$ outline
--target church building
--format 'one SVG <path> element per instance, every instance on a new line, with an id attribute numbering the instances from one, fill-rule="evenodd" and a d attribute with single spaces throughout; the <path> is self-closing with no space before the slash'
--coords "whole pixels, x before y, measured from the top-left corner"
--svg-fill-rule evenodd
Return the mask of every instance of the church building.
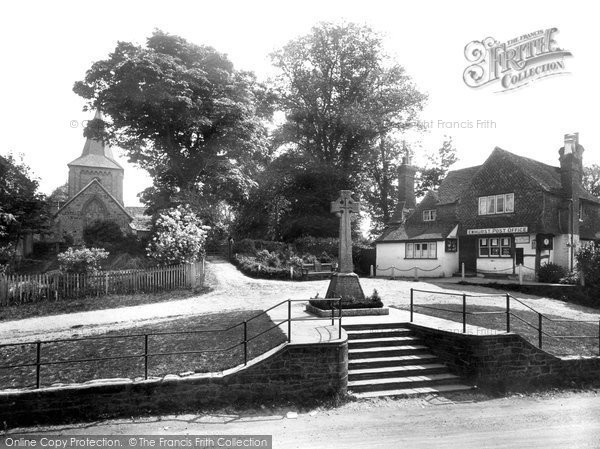
<path id="1" fill-rule="evenodd" d="M 448 172 L 437 192 L 429 191 L 417 206 L 413 189 L 416 169 L 406 159 L 399 170 L 399 203 L 396 212 L 381 236 L 376 240 L 378 276 L 390 276 L 393 268 L 395 276 L 413 276 L 415 266 L 419 277 L 446 277 L 461 272 L 463 266 L 467 274 L 492 275 L 515 275 L 520 268 L 525 278 L 534 279 L 540 266 L 549 262 L 560 265 L 569 270 L 574 269 L 576 250 L 584 245 L 600 242 L 600 199 L 587 192 L 582 186 L 584 149 L 580 144 L 578 133 L 565 135 L 564 145 L 559 151 L 559 167 L 552 166 L 496 148 L 482 165 Z"/>
<path id="2" fill-rule="evenodd" d="M 57 212 L 55 216 L 55 236 L 63 241 L 69 235 L 75 244 L 83 243 L 83 230 L 97 220 L 110 220 L 116 222 L 124 232 L 131 232 L 130 224 L 134 218 L 126 209 L 123 204 L 123 189 L 124 169 L 114 158 L 112 150 L 103 142 L 87 138 L 81 156 L 68 164 L 69 169 L 68 186 L 68 200 Z M 101 113 L 97 112 L 94 119 L 102 119 Z"/>

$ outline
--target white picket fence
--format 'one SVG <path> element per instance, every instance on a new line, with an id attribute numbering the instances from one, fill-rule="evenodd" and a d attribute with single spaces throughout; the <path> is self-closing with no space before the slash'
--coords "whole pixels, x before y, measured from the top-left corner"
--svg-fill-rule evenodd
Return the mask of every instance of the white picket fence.
<path id="1" fill-rule="evenodd" d="M 91 274 L 56 273 L 46 274 L 11 275 L 0 275 L 0 306 L 28 303 L 43 301 L 118 294 L 150 293 L 173 290 L 181 288 L 194 288 L 203 285 L 204 279 L 204 261 L 146 269 L 125 270 L 117 271 L 103 271 Z"/>

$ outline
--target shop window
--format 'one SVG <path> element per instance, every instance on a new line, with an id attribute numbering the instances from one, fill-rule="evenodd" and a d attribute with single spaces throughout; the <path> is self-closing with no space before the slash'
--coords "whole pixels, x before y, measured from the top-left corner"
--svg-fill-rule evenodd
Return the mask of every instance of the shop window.
<path id="1" fill-rule="evenodd" d="M 435 221 L 436 219 L 436 210 L 424 210 L 423 213 L 423 221 Z"/>
<path id="2" fill-rule="evenodd" d="M 414 243 L 406 243 L 406 253 L 405 258 L 410 259 L 437 259 L 437 246 L 436 242 L 422 242 Z"/>
<path id="3" fill-rule="evenodd" d="M 509 213 L 514 212 L 514 193 L 509 193 L 507 194 L 503 194 L 483 197 L 479 197 L 479 215 L 485 215 Z"/>
<path id="4" fill-rule="evenodd" d="M 512 257 L 512 243 L 510 237 L 494 237 L 490 238 L 479 238 L 479 257 Z"/>

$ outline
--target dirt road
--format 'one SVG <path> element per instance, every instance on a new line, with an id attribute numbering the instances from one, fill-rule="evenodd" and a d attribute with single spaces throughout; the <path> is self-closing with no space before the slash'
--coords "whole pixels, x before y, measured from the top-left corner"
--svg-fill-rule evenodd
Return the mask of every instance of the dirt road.
<path id="1" fill-rule="evenodd" d="M 5 342 L 18 342 L 38 339 L 68 338 L 75 334 L 81 336 L 94 334 L 181 317 L 241 309 L 266 309 L 281 301 L 288 299 L 307 299 L 318 294 L 324 297 L 329 280 L 299 282 L 253 279 L 242 274 L 233 265 L 221 260 L 207 261 L 207 284 L 213 289 L 209 293 L 176 301 L 135 306 L 34 318 L 0 323 L 0 338 Z M 366 296 L 377 289 L 385 304 L 404 307 L 408 305 L 410 288 L 440 291 L 461 291 L 462 286 L 431 282 L 364 278 L 360 280 Z M 527 303 L 542 313 L 559 315 L 566 318 L 596 320 L 600 319 L 600 314 L 592 309 L 545 298 L 528 297 Z M 420 293 L 416 297 L 416 303 L 434 300 L 438 302 L 459 302 L 459 297 Z M 469 298 L 469 304 L 504 306 L 505 300 L 501 295 L 494 298 L 489 297 Z M 499 292 L 480 286 L 466 286 L 470 294 L 486 294 Z M 514 308 L 525 307 L 513 303 Z"/>
<path id="2" fill-rule="evenodd" d="M 235 434 L 273 435 L 273 447 L 279 449 L 290 448 L 600 448 L 600 398 L 596 392 L 537 395 L 496 399 L 488 399 L 481 395 L 462 395 L 457 399 L 468 402 L 447 403 L 445 398 L 426 398 L 353 402 L 336 409 L 301 410 L 297 419 L 286 419 L 286 412 L 293 409 L 265 409 L 237 414 L 228 412 L 194 415 L 167 416 L 38 429 L 26 429 L 30 433 L 91 435 L 96 434 L 140 435 L 145 434 L 200 435 Z M 22 433 L 17 429 L 10 433 Z"/>

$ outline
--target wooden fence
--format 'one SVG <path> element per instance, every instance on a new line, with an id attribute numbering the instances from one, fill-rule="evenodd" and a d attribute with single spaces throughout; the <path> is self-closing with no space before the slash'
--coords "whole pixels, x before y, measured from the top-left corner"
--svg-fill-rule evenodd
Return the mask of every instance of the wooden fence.
<path id="1" fill-rule="evenodd" d="M 14 275 L 0 275 L 0 306 L 28 303 L 51 300 L 68 299 L 115 294 L 151 293 L 182 288 L 193 288 L 201 286 L 204 281 L 204 261 L 191 263 L 146 269 L 114 271 L 103 271 L 91 274 L 56 273 L 44 274 Z"/>

